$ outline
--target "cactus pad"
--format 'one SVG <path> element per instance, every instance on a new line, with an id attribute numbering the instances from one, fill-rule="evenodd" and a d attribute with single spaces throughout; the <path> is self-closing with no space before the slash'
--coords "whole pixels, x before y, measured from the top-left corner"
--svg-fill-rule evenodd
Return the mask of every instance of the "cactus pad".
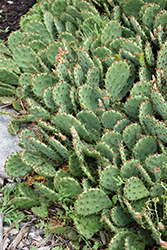
<path id="1" fill-rule="evenodd" d="M 81 194 L 79 196 L 75 204 L 75 209 L 78 214 L 85 216 L 97 213 L 103 209 L 105 208 L 109 208 L 112 206 L 112 202 L 111 201 L 105 193 L 101 190 L 97 188 L 91 188 L 86 191 L 85 191 Z"/>
<path id="2" fill-rule="evenodd" d="M 125 187 L 124 188 L 124 193 L 128 200 L 132 201 L 140 199 L 148 196 L 149 195 L 149 191 L 146 188 L 141 180 L 137 177 L 131 177 L 126 183 Z"/>

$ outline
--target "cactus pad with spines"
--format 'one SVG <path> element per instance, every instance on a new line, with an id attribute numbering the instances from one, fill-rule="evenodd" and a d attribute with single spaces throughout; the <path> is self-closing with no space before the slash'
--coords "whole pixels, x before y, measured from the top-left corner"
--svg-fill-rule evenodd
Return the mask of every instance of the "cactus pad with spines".
<path id="1" fill-rule="evenodd" d="M 90 239 L 93 235 L 103 227 L 103 225 L 104 224 L 100 223 L 100 219 L 99 216 L 95 215 L 93 215 L 89 216 L 76 218 L 74 220 L 75 225 L 79 233 L 85 237 L 86 239 Z"/>
<path id="2" fill-rule="evenodd" d="M 94 214 L 100 211 L 104 208 L 110 208 L 112 205 L 112 203 L 106 194 L 101 190 L 97 188 L 91 188 L 79 195 L 78 199 L 76 200 L 75 207 L 76 212 L 81 215 L 85 216 L 89 215 Z"/>
<path id="3" fill-rule="evenodd" d="M 115 225 L 117 225 L 119 227 L 124 227 L 128 224 L 133 221 L 131 217 L 130 219 L 130 216 L 126 213 L 125 212 L 120 206 L 115 206 L 111 211 L 111 218 Z"/>
<path id="4" fill-rule="evenodd" d="M 53 190 L 44 185 L 40 183 L 35 182 L 34 184 L 35 188 L 40 195 L 52 201 L 57 202 L 58 202 L 59 198 L 58 192 L 57 194 L 54 190 Z"/>
<path id="5" fill-rule="evenodd" d="M 49 86 L 53 86 L 55 83 L 56 82 L 54 77 L 52 75 L 45 73 L 41 74 L 37 74 L 32 80 L 32 89 L 36 96 L 42 98 L 44 89 L 48 87 Z"/>
<path id="6" fill-rule="evenodd" d="M 11 200 L 11 204 L 20 209 L 28 209 L 34 206 L 39 205 L 39 201 L 37 200 L 31 199 L 33 198 L 25 197 L 15 197 L 15 198 Z"/>
<path id="7" fill-rule="evenodd" d="M 55 188 L 62 197 L 68 197 L 66 198 L 76 199 L 78 196 L 82 191 L 82 189 L 79 183 L 74 178 L 68 177 L 62 177 L 64 178 L 60 178 L 57 183 L 56 182 Z"/>
<path id="8" fill-rule="evenodd" d="M 15 153 L 11 155 L 10 155 L 7 160 L 6 163 L 5 168 L 8 175 L 12 175 L 14 177 L 22 177 L 24 176 L 32 170 L 30 166 L 28 166 L 22 162 L 19 156 L 19 153 Z"/>
<path id="9" fill-rule="evenodd" d="M 133 153 L 135 157 L 136 159 L 137 157 L 140 161 L 144 161 L 146 157 L 150 154 L 155 153 L 157 150 L 158 145 L 156 139 L 154 137 L 147 135 L 149 136 L 144 136 L 139 139 L 135 145 L 133 149 Z M 146 147 L 143 146 L 145 145 Z"/>
<path id="10" fill-rule="evenodd" d="M 125 185 L 124 189 L 124 193 L 125 197 L 127 197 L 128 200 L 132 201 L 140 199 L 148 196 L 149 194 L 149 192 L 144 185 L 141 180 L 137 177 L 133 177 L 129 178 Z"/>
<path id="11" fill-rule="evenodd" d="M 67 228 L 70 237 L 74 224 L 81 237 L 89 239 L 89 248 L 95 245 L 94 241 L 103 242 L 103 230 L 105 226 L 106 243 L 104 249 L 109 242 L 109 249 L 145 249 L 153 247 L 155 243 L 150 238 L 155 240 L 159 245 L 161 237 L 165 239 L 164 232 L 160 230 L 155 218 L 150 217 L 149 209 L 154 209 L 157 201 L 157 217 L 163 223 L 165 228 L 166 204 L 165 195 L 166 163 L 165 154 L 167 139 L 166 105 L 167 99 L 166 79 L 167 75 L 166 10 L 167 0 L 146 1 L 128 0 L 115 1 L 71 0 L 43 0 L 21 19 L 21 30 L 10 34 L 8 47 L 0 44 L 0 101 L 11 103 L 15 100 L 21 104 L 18 110 L 16 103 L 12 104 L 21 114 L 9 122 L 9 132 L 13 127 L 17 133 L 21 122 L 34 123 L 19 133 L 20 145 L 26 150 L 8 159 L 6 163 L 6 171 L 14 177 L 37 174 L 45 182 L 39 183 L 38 178 L 34 180 L 31 186 L 20 185 L 19 192 L 11 203 L 24 209 L 33 208 L 34 213 L 41 216 L 47 216 L 47 208 L 54 203 L 65 207 L 71 232 L 66 224 L 64 228 L 56 226 L 55 232 L 64 232 Z M 79 237 L 76 233 L 72 243 L 76 249 L 80 249 Z M 33 189 L 35 196 L 28 195 L 27 188 Z M 148 235 L 147 241 L 142 234 Z M 42 215 L 39 210 L 45 211 Z"/>
<path id="12" fill-rule="evenodd" d="M 100 137 L 101 127 L 99 119 L 93 112 L 89 111 L 82 111 L 78 113 L 76 117 L 77 117 L 77 118 L 85 127 L 89 133 L 92 137 L 94 141 L 98 141 Z"/>
<path id="13" fill-rule="evenodd" d="M 105 86 L 106 88 L 110 93 L 110 97 L 112 102 L 116 102 L 115 101 L 123 98 L 123 96 L 121 96 L 121 92 L 127 83 L 130 73 L 129 65 L 124 61 L 120 61 L 112 64 L 109 68 L 106 74 L 105 82 Z"/>
<path id="14" fill-rule="evenodd" d="M 101 186 L 108 190 L 116 191 L 117 189 L 117 182 L 116 178 L 118 177 L 119 171 L 117 167 L 118 166 L 109 166 L 105 168 L 100 172 L 100 182 Z"/>

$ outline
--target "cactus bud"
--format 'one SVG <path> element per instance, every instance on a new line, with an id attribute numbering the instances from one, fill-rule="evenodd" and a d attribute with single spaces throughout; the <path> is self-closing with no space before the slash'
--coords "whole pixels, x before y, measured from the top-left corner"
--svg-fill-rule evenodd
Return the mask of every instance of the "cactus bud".
<path id="1" fill-rule="evenodd" d="M 52 68 L 53 73 L 56 75 L 57 75 L 56 70 L 55 70 Z"/>
<path id="2" fill-rule="evenodd" d="M 102 107 L 103 105 L 103 101 L 102 103 L 101 99 L 98 99 L 99 105 L 98 103 L 99 107 Z"/>
<path id="3" fill-rule="evenodd" d="M 164 241 L 160 239 L 161 248 L 163 249 L 167 249 L 167 242 Z"/>
<path id="4" fill-rule="evenodd" d="M 63 57 L 59 54 L 57 54 L 55 58 L 56 64 L 56 65 L 60 62 L 64 63 L 68 60 L 64 59 L 63 58 Z"/>
<path id="5" fill-rule="evenodd" d="M 110 96 L 109 94 L 105 94 L 107 95 L 101 98 L 104 100 L 108 100 Z"/>
<path id="6" fill-rule="evenodd" d="M 150 81 L 152 84 L 156 83 L 156 79 L 154 75 L 152 75 L 152 80 Z"/>
<path id="7" fill-rule="evenodd" d="M 157 36 L 157 30 L 155 29 L 153 30 L 154 36 Z"/>
<path id="8" fill-rule="evenodd" d="M 162 69 L 160 70 L 162 78 L 164 78 L 165 77 L 164 72 Z"/>
<path id="9" fill-rule="evenodd" d="M 65 47 L 64 53 L 67 54 L 69 53 L 68 49 L 69 48 Z"/>
<path id="10" fill-rule="evenodd" d="M 163 26 L 162 28 L 161 23 L 158 27 L 158 32 L 161 32 L 163 30 Z"/>
<path id="11" fill-rule="evenodd" d="M 151 33 L 153 32 L 150 32 L 150 35 L 152 40 L 156 40 L 155 36 Z"/>
<path id="12" fill-rule="evenodd" d="M 78 134 L 74 126 L 73 125 L 70 129 L 71 135 L 72 133 L 73 138 L 77 137 Z"/>
<path id="13" fill-rule="evenodd" d="M 159 202 L 159 198 L 157 197 L 156 197 L 152 199 L 153 202 L 158 203 Z"/>
<path id="14" fill-rule="evenodd" d="M 142 214 L 140 212 L 136 212 L 135 214 L 137 219 L 140 220 L 142 219 Z"/>
<path id="15" fill-rule="evenodd" d="M 164 230 L 165 227 L 164 226 L 160 221 L 158 224 L 160 230 Z"/>
<path id="16" fill-rule="evenodd" d="M 61 47 L 59 47 L 58 50 L 60 55 L 63 56 L 64 54 L 64 53 Z"/>
<path id="17" fill-rule="evenodd" d="M 66 136 L 65 136 L 60 133 L 58 133 L 59 136 L 63 141 L 66 140 Z"/>
<path id="18" fill-rule="evenodd" d="M 160 170 L 160 168 L 156 167 L 155 169 L 154 167 L 154 172 L 159 172 Z"/>
<path id="19" fill-rule="evenodd" d="M 58 62 L 62 61 L 63 58 L 62 58 L 60 54 L 57 54 L 55 58 L 56 63 L 60 63 Z"/>

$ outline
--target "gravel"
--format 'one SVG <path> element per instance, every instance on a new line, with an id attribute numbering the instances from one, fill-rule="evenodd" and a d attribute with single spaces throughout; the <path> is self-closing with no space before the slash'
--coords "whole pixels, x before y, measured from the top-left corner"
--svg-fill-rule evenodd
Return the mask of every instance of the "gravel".
<path id="1" fill-rule="evenodd" d="M 18 144 L 19 142 L 17 137 L 15 136 L 10 135 L 8 131 L 8 124 L 12 117 L 10 115 L 0 114 L 0 177 L 5 178 L 7 177 L 7 175 L 4 168 L 5 162 L 9 155 L 10 155 L 15 152 L 17 152 L 23 150 L 23 149 L 18 146 Z M 16 111 L 10 107 L 11 108 L 7 107 L 3 108 L 1 107 L 4 105 L 0 104 L 0 109 L 2 109 L 4 111 L 12 113 L 16 113 Z"/>

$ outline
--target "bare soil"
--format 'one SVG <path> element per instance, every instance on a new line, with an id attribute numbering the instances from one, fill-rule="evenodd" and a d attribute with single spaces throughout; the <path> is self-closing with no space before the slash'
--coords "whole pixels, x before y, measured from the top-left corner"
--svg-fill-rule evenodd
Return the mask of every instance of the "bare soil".
<path id="1" fill-rule="evenodd" d="M 38 1 L 35 0 L 0 0 L 0 10 L 2 10 L 2 12 L 0 15 L 3 17 L 1 18 L 0 19 L 0 29 L 5 30 L 8 26 L 9 28 L 9 32 L 7 33 L 0 33 L 0 39 L 4 41 L 7 41 L 7 39 L 10 33 L 19 29 L 20 27 L 19 23 L 20 21 L 21 16 L 27 13 L 30 8 Z"/>

